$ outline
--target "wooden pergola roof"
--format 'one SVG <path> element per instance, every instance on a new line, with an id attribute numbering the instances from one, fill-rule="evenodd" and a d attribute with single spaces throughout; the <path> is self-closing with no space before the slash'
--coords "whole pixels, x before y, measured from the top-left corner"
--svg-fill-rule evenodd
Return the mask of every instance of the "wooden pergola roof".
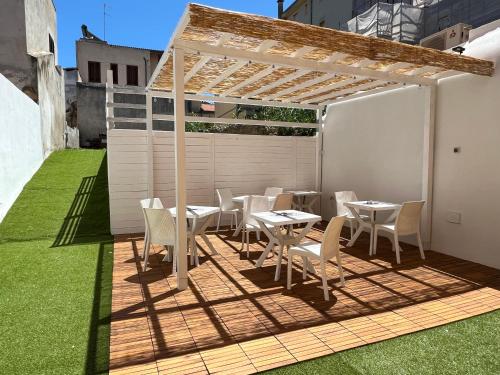
<path id="1" fill-rule="evenodd" d="M 184 49 L 184 93 L 236 99 L 243 103 L 266 103 L 309 108 L 321 106 L 342 100 L 397 88 L 403 85 L 433 85 L 440 78 L 463 73 L 491 76 L 495 70 L 492 62 L 387 40 L 289 21 L 216 9 L 190 3 L 148 86 L 152 90 L 173 91 L 174 74 L 173 63 L 173 48 Z"/>

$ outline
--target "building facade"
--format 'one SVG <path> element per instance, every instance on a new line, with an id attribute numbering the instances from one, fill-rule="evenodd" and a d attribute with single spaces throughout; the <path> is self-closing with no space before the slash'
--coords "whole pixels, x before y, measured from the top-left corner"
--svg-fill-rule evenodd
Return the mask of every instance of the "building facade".
<path id="1" fill-rule="evenodd" d="M 328 0 L 295 0 L 287 9 L 283 9 L 283 1 L 278 0 L 278 17 L 284 19 L 336 29 L 341 28 L 353 15 L 353 0 L 338 0 L 334 1 Z"/>
<path id="2" fill-rule="evenodd" d="M 61 67 L 57 65 L 57 31 L 56 10 L 52 0 L 4 0 L 2 4 L 2 10 L 0 14 L 0 73 L 34 101 L 40 108 L 43 147 L 45 156 L 49 154 L 52 150 L 64 147 L 65 106 L 64 101 L 64 79 Z"/>

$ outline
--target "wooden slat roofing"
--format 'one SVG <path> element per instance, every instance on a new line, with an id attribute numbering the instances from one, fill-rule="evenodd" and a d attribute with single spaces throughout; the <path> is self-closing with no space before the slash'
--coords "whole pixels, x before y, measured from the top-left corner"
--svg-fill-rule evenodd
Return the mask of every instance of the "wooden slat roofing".
<path id="1" fill-rule="evenodd" d="M 495 72 L 493 62 L 367 36 L 284 20 L 226 11 L 190 3 L 182 19 L 150 81 L 149 88 L 156 90 L 173 91 L 173 48 L 182 48 L 185 52 L 185 93 L 205 94 L 259 101 L 270 101 L 294 104 L 325 105 L 352 95 L 356 96 L 369 91 L 377 92 L 398 88 L 403 84 L 434 85 L 439 77 L 465 73 L 490 76 Z"/>

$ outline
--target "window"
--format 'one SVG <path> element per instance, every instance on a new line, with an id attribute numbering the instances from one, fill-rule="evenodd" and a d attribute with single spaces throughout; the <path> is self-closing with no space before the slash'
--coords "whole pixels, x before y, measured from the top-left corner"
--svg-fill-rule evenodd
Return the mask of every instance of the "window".
<path id="1" fill-rule="evenodd" d="M 118 84 L 118 66 L 119 65 L 111 63 L 113 64 L 110 64 L 110 70 L 112 71 L 113 77 L 113 84 Z"/>
<path id="2" fill-rule="evenodd" d="M 101 83 L 101 74 L 100 63 L 98 62 L 89 61 L 88 64 L 88 81 L 91 82 L 97 83 Z"/>
<path id="3" fill-rule="evenodd" d="M 55 53 L 55 44 L 53 39 L 51 35 L 49 33 L 49 52 L 53 53 L 54 55 Z"/>
<path id="4" fill-rule="evenodd" d="M 127 85 L 134 86 L 138 86 L 138 67 L 136 66 L 127 65 Z"/>

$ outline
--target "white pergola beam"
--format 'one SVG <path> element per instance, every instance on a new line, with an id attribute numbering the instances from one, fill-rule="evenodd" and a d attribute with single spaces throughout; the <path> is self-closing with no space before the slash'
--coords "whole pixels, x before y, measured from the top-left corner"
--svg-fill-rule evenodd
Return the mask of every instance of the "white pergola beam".
<path id="1" fill-rule="evenodd" d="M 368 90 L 375 88 L 386 82 L 380 81 L 374 81 L 370 82 L 350 88 L 331 93 L 318 97 L 309 99 L 305 102 L 310 103 L 320 103 L 333 97 L 340 97 L 348 94 L 355 93 L 359 91 Z"/>
<path id="2" fill-rule="evenodd" d="M 208 92 L 209 90 L 239 70 L 245 65 L 246 65 L 246 62 L 241 61 L 237 61 L 237 62 L 224 71 L 224 73 L 206 85 L 201 89 L 197 92 L 200 94 Z"/>
<path id="3" fill-rule="evenodd" d="M 176 197 L 176 239 L 177 265 L 177 287 L 180 291 L 186 289 L 188 285 L 187 250 L 187 234 L 186 211 L 186 191 L 185 130 L 185 109 L 184 86 L 184 50 L 175 47 L 173 51 L 174 79 L 174 114 L 175 126 L 174 130 L 175 142 L 175 175 Z"/>
<path id="4" fill-rule="evenodd" d="M 184 78 L 184 84 L 187 84 L 192 77 L 196 75 L 211 58 L 212 57 L 206 56 L 202 56 L 198 62 L 193 66 L 189 72 L 187 72 Z M 224 34 L 218 41 L 217 39 L 216 46 L 224 45 L 223 44 L 230 39 L 230 35 L 226 34 Z"/>
<path id="5" fill-rule="evenodd" d="M 250 99 L 242 99 L 234 97 L 227 97 L 208 95 L 185 94 L 185 99 L 195 101 L 204 101 L 220 103 L 237 104 L 241 104 L 257 106 L 261 106 L 282 107 L 291 108 L 310 109 L 314 110 L 318 109 L 318 105 L 314 105 L 295 103 L 289 103 L 277 101 L 270 101 Z M 171 92 L 154 90 L 150 90 L 155 97 L 168 98 L 173 99 L 173 93 Z"/>
<path id="6" fill-rule="evenodd" d="M 207 123 L 214 124 L 237 125 L 265 126 L 287 127 L 296 128 L 316 128 L 319 126 L 315 123 L 309 123 L 289 122 L 279 121 L 257 120 L 249 119 L 227 118 L 208 117 L 192 116 L 186 116 L 185 118 L 185 122 Z M 166 115 L 156 114 L 152 116 L 154 120 L 167 121 L 174 121 L 175 117 L 171 115 Z"/>
<path id="7" fill-rule="evenodd" d="M 295 102 L 293 101 L 299 102 L 303 99 L 326 92 L 330 91 L 336 88 L 342 87 L 357 81 L 361 80 L 362 79 L 354 78 L 350 78 L 322 87 L 318 88 L 309 92 L 304 93 L 294 97 L 287 98 L 286 101 L 288 101 Z"/>
<path id="8" fill-rule="evenodd" d="M 371 90 L 354 94 L 347 97 L 336 99 L 328 100 L 321 103 L 318 105 L 324 105 L 335 104 L 356 99 L 384 92 L 393 90 L 404 87 L 406 85 L 399 83 L 396 84 Z"/>
<path id="9" fill-rule="evenodd" d="M 252 51 L 242 50 L 221 46 L 217 47 L 213 46 L 208 46 L 204 43 L 200 42 L 181 40 L 179 39 L 174 42 L 176 46 L 181 47 L 194 53 L 198 52 L 216 57 L 227 56 L 228 58 L 237 59 L 272 65 L 276 65 L 298 69 L 308 69 L 321 72 L 342 74 L 360 76 L 387 81 L 401 82 L 410 84 L 431 85 L 437 84 L 435 80 L 421 77 L 415 77 L 384 71 L 356 67 L 335 63 L 324 62 L 286 56 L 274 55 Z"/>
<path id="10" fill-rule="evenodd" d="M 229 89 L 224 92 L 223 95 L 231 95 L 231 93 L 236 92 L 242 88 L 248 86 L 272 73 L 276 68 L 274 65 L 268 67 L 249 78 L 243 81 Z"/>
<path id="11" fill-rule="evenodd" d="M 296 72 L 276 81 L 271 84 L 262 87 L 249 93 L 242 97 L 243 99 L 247 99 L 255 96 L 259 94 L 273 89 L 274 88 L 294 80 L 308 73 L 309 71 L 300 70 Z"/>
<path id="12" fill-rule="evenodd" d="M 283 90 L 262 99 L 269 100 L 273 100 L 275 99 L 294 92 L 299 91 L 304 88 L 309 87 L 314 85 L 328 80 L 333 78 L 337 75 L 335 74 L 329 74 L 319 77 L 315 78 L 302 83 L 296 86 Z"/>

